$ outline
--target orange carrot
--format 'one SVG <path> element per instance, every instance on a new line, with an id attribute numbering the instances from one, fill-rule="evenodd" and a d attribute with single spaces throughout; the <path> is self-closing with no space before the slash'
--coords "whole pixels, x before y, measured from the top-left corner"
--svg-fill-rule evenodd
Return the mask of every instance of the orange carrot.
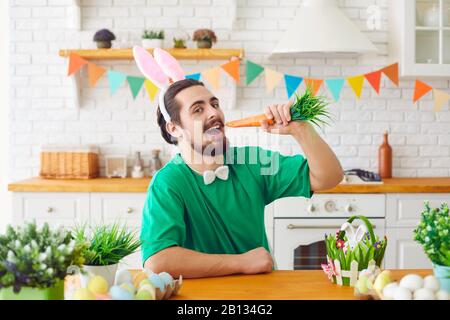
<path id="1" fill-rule="evenodd" d="M 259 115 L 251 116 L 249 117 L 233 121 L 228 122 L 227 121 L 226 126 L 234 128 L 247 127 L 258 127 L 261 125 L 260 122 L 266 120 L 270 125 L 274 123 L 274 121 L 273 120 L 269 120 L 265 114 L 261 114 Z"/>

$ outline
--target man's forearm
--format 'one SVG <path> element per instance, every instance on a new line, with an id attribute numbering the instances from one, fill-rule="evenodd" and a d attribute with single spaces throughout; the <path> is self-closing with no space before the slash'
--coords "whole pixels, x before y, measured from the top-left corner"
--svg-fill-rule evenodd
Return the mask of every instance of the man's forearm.
<path id="1" fill-rule="evenodd" d="M 310 171 L 311 188 L 316 191 L 325 189 L 332 188 L 342 181 L 343 175 L 343 170 L 337 157 L 325 141 L 320 137 L 312 126 L 312 125 L 306 122 L 301 122 L 296 127 L 292 135 L 299 144 L 304 152 L 307 159 Z"/>
<path id="2" fill-rule="evenodd" d="M 145 263 L 145 268 L 157 273 L 164 271 L 170 273 L 172 276 L 177 277 L 181 275 L 186 278 L 213 277 L 240 273 L 241 272 L 238 261 L 238 255 L 212 254 L 206 254 L 180 247 L 170 247 L 159 252 L 150 258 Z"/>

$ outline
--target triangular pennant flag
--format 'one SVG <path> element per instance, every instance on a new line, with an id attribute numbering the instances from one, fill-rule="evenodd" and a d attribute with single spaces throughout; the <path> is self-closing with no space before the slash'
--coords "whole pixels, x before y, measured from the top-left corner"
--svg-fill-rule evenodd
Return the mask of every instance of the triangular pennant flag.
<path id="1" fill-rule="evenodd" d="M 284 75 L 276 71 L 272 70 L 268 68 L 265 68 L 265 79 L 267 92 L 269 92 L 273 90 L 283 78 L 285 76 Z"/>
<path id="2" fill-rule="evenodd" d="M 349 83 L 358 99 L 361 97 L 362 90 L 364 82 L 364 76 L 363 75 L 359 76 L 351 77 L 347 78 L 348 83 Z"/>
<path id="3" fill-rule="evenodd" d="M 439 112 L 444 104 L 449 102 L 450 100 L 450 95 L 445 92 L 439 90 L 433 89 L 434 101 L 434 112 Z"/>
<path id="4" fill-rule="evenodd" d="M 104 68 L 91 63 L 89 63 L 88 66 L 88 70 L 89 84 L 91 87 L 95 86 L 98 81 L 106 71 Z"/>
<path id="5" fill-rule="evenodd" d="M 193 79 L 199 81 L 200 81 L 201 75 L 201 73 L 196 73 L 194 74 L 186 75 L 185 77 L 189 79 Z"/>
<path id="6" fill-rule="evenodd" d="M 110 89 L 112 95 L 116 93 L 119 88 L 125 81 L 127 77 L 127 75 L 123 73 L 119 72 L 114 72 L 116 71 L 109 70 L 108 73 L 108 78 Z"/>
<path id="7" fill-rule="evenodd" d="M 337 101 L 339 100 L 342 89 L 345 83 L 345 79 L 341 78 L 337 78 L 335 79 L 331 79 L 325 80 L 326 84 L 328 88 L 331 92 L 335 101 Z"/>
<path id="8" fill-rule="evenodd" d="M 310 88 L 311 88 L 313 96 L 314 95 L 316 95 L 322 85 L 324 80 L 320 79 L 313 79 L 307 78 L 309 79 L 305 79 L 306 86 Z"/>
<path id="9" fill-rule="evenodd" d="M 302 77 L 298 77 L 286 74 L 285 73 L 284 78 L 286 87 L 288 98 L 289 99 L 297 89 L 301 83 L 302 83 L 303 79 Z"/>
<path id="10" fill-rule="evenodd" d="M 80 57 L 79 55 L 71 53 L 69 56 L 69 65 L 68 76 L 70 76 L 77 72 L 79 69 L 88 63 L 88 61 Z"/>
<path id="11" fill-rule="evenodd" d="M 391 65 L 390 65 L 380 70 L 394 83 L 397 87 L 399 84 L 398 67 L 398 63 L 396 63 Z"/>
<path id="12" fill-rule="evenodd" d="M 216 91 L 217 90 L 220 88 L 220 68 L 218 67 L 214 67 L 216 68 L 209 69 L 203 72 L 203 75 L 207 80 L 213 87 Z"/>
<path id="13" fill-rule="evenodd" d="M 148 95 L 152 102 L 155 98 L 156 94 L 158 91 L 158 87 L 150 81 L 146 79 L 144 82 L 144 86 Z"/>
<path id="14" fill-rule="evenodd" d="M 264 67 L 263 67 L 248 60 L 246 62 L 246 84 L 248 85 L 256 79 L 260 73 L 264 71 Z"/>
<path id="15" fill-rule="evenodd" d="M 373 72 L 364 75 L 364 76 L 370 84 L 375 91 L 376 91 L 378 95 L 380 91 L 381 73 L 381 70 Z"/>
<path id="16" fill-rule="evenodd" d="M 127 78 L 134 100 L 136 98 L 144 83 L 145 79 L 146 78 L 129 76 Z"/>
<path id="17" fill-rule="evenodd" d="M 432 87 L 425 83 L 419 80 L 417 80 L 415 81 L 415 85 L 413 101 L 415 103 L 420 99 L 426 94 L 433 89 Z"/>
<path id="18" fill-rule="evenodd" d="M 225 64 L 221 65 L 222 69 L 224 69 L 238 84 L 240 81 L 240 61 L 239 59 L 235 59 Z"/>

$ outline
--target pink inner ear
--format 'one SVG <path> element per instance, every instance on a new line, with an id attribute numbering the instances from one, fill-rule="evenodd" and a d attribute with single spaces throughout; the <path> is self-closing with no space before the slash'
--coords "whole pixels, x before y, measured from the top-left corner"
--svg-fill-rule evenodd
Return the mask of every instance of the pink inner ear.
<path id="1" fill-rule="evenodd" d="M 150 53 L 142 47 L 136 46 L 133 49 L 133 53 L 136 63 L 142 74 L 160 88 L 165 88 L 169 86 L 169 79 Z"/>
<path id="2" fill-rule="evenodd" d="M 159 48 L 154 48 L 154 56 L 156 61 L 161 67 L 165 74 L 169 76 L 173 81 L 179 81 L 185 79 L 185 74 L 180 64 L 171 54 L 164 50 Z"/>

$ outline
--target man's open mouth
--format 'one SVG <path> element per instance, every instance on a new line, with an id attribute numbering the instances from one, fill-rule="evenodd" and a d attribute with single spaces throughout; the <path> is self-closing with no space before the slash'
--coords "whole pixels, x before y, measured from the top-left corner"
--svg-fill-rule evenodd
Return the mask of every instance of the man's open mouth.
<path id="1" fill-rule="evenodd" d="M 224 133 L 224 125 L 222 122 L 218 121 L 213 123 L 204 131 L 205 135 L 207 135 L 214 138 L 218 138 L 222 136 Z"/>

